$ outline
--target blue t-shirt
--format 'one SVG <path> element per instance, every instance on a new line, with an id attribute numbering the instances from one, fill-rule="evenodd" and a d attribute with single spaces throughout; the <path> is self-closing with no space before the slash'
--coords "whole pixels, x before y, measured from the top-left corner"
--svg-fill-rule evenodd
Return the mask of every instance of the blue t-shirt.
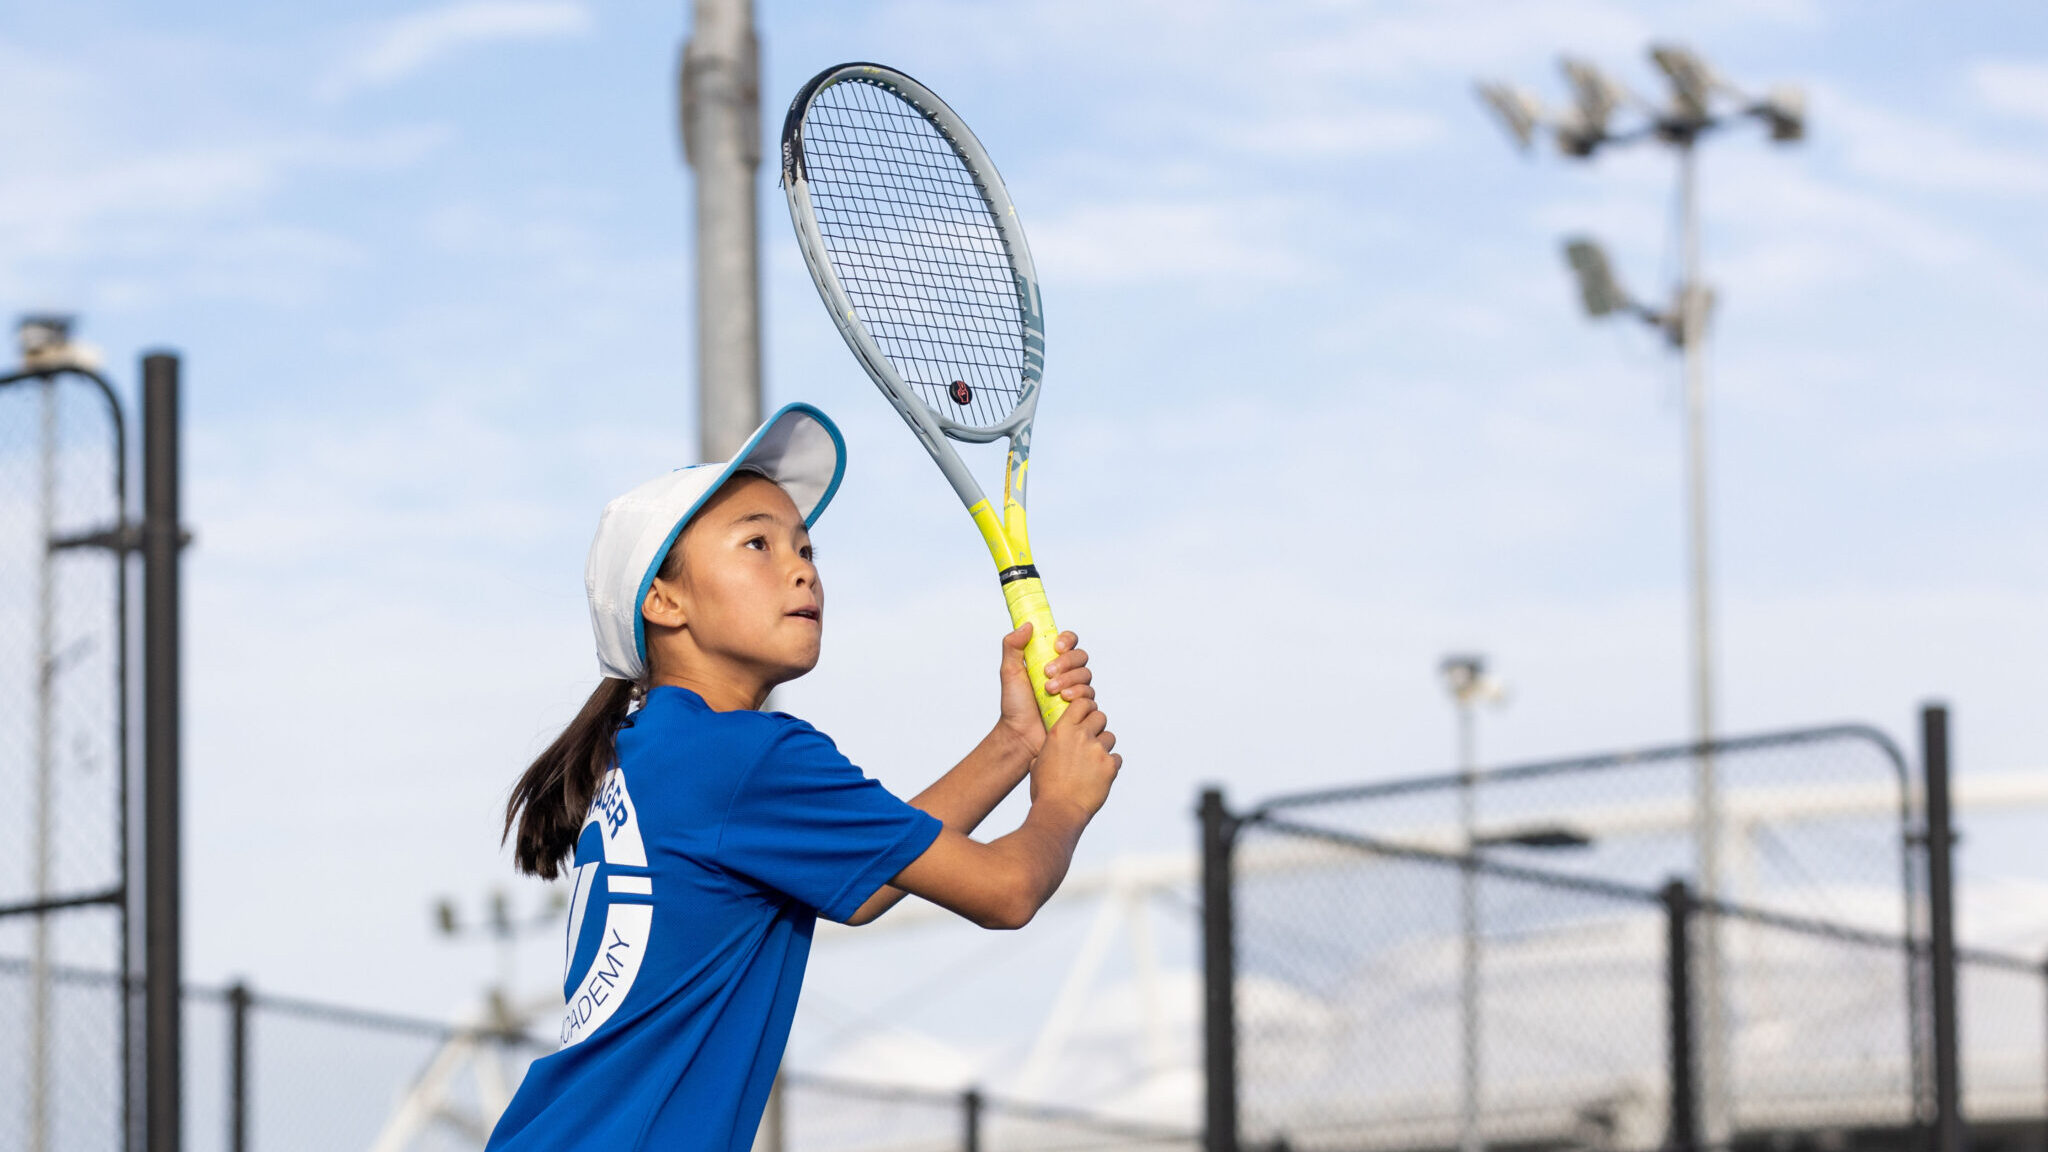
<path id="1" fill-rule="evenodd" d="M 600 789 L 576 846 L 559 1051 L 534 1063 L 488 1142 L 488 1152 L 582 1149 L 744 1152 L 752 1141 L 789 1033 L 817 916 L 841 922 L 937 839 L 941 822 L 895 797 L 849 762 L 825 735 L 793 716 L 751 711 L 713 712 L 694 692 L 665 686 L 654 689 L 617 738 L 617 762 Z"/>

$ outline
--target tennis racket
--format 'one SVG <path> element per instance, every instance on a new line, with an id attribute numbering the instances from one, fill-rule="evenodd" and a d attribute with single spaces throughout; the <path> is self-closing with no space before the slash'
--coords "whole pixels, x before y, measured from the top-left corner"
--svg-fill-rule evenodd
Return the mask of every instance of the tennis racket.
<path id="1" fill-rule="evenodd" d="M 1006 188 L 981 144 L 957 114 L 929 89 L 902 73 L 873 63 L 848 63 L 829 68 L 804 85 L 790 107 L 782 133 L 782 181 L 803 255 L 838 329 L 860 363 L 919 439 L 968 510 L 994 560 L 1013 624 L 1033 623 L 1025 664 L 1043 720 L 1049 728 L 1065 710 L 1065 702 L 1044 692 L 1044 666 L 1056 656 L 1057 629 L 1028 542 L 1025 502 L 1028 461 L 1045 351 L 1039 291 L 1028 247 Z M 1000 516 L 965 466 L 951 442 L 985 443 L 1008 437 Z"/>

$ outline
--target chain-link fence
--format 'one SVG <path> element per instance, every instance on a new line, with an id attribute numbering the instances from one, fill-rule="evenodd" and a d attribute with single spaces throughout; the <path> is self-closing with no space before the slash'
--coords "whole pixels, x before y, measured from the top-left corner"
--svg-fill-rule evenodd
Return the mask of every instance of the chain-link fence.
<path id="1" fill-rule="evenodd" d="M 1493 858 L 1536 863 L 1548 870 L 1654 888 L 1675 874 L 1690 877 L 1702 894 L 1759 908 L 1907 933 L 1916 931 L 1923 871 L 1915 828 L 1916 797 L 1902 752 L 1883 732 L 1866 726 L 1844 725 L 1721 739 L 1705 746 L 1685 743 L 1328 789 L 1269 800 L 1259 808 L 1319 827 L 1360 832 L 1451 852 L 1464 852 L 1467 837 Z M 1703 837 L 1702 771 L 1710 771 L 1716 836 Z M 1707 841 L 1713 843 L 1712 877 L 1700 851 Z"/>
<path id="2" fill-rule="evenodd" d="M 531 1063 L 550 1049 L 515 1030 L 453 1027 L 437 1022 L 280 997 L 259 996 L 234 988 L 188 990 L 185 997 L 185 1138 L 188 1148 L 226 1152 L 280 1149 L 344 1152 L 449 1152 L 479 1149 Z"/>
<path id="3" fill-rule="evenodd" d="M 126 782 L 122 431 L 112 394 L 97 377 L 68 369 L 51 375 L 0 375 L 0 797 L 0 962 L 0 1151 L 122 1147 L 127 1109 L 127 1024 L 119 982 L 103 974 L 125 969 Z"/>
<path id="4" fill-rule="evenodd" d="M 427 1020 L 252 993 L 244 988 L 190 987 L 184 997 L 184 1142 L 196 1152 L 477 1152 L 533 1061 L 547 1055 L 552 1047 L 516 1030 L 455 1027 Z M 967 1091 L 945 1091 L 788 1072 L 779 1080 L 755 1147 L 761 1152 L 1105 1152 L 1114 1148 L 1196 1152 L 1201 1138 L 1195 1133 Z M 51 1135 L 51 1148 L 119 1148 L 119 1113 L 110 1099 L 77 1100 Z M 101 1009 L 119 1002 L 113 974 L 58 965 L 50 973 L 59 1000 L 73 995 Z M 29 976 L 24 961 L 0 960 L 0 999 L 14 995 Z M 18 1129 L 0 1124 L 0 1147 L 23 1147 L 6 1142 Z"/>
<path id="5" fill-rule="evenodd" d="M 1225 1034 L 1209 1038 L 1235 1054 L 1210 1068 L 1213 1123 L 1220 1075 L 1244 1148 L 1426 1149 L 1903 1148 L 1927 1147 L 1926 938 L 1917 909 L 1916 809 L 1896 749 L 1870 730 L 1845 728 L 1331 791 L 1269 803 L 1240 818 L 1205 800 L 1211 898 L 1224 901 L 1228 960 L 1211 950 L 1211 1014 L 1225 995 Z M 1967 949 L 1959 954 L 1964 1103 L 1975 1147 L 2042 1148 L 2048 1128 L 2048 971 L 2038 960 Z M 1690 846 L 1690 772 L 1707 750 L 1722 784 L 1723 838 L 1750 841 L 1757 859 L 1736 854 L 1719 900 L 1700 894 Z M 1709 1015 L 1721 1013 L 1721 1094 L 1709 1096 Z M 1472 823 L 1460 821 L 1458 790 L 1479 801 Z"/>
<path id="6" fill-rule="evenodd" d="M 1155 1149 L 1161 1152 L 1196 1152 L 1202 1142 L 1194 1132 L 1121 1121 L 1084 1112 L 990 1096 L 974 1090 L 955 1092 L 901 1087 L 788 1072 L 780 1079 L 755 1147 L 760 1152 L 1108 1152 L 1113 1149 Z"/>

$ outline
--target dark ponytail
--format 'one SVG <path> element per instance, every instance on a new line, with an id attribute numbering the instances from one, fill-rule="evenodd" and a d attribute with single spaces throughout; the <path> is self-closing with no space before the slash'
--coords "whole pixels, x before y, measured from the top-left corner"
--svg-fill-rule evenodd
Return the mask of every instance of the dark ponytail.
<path id="1" fill-rule="evenodd" d="M 615 735 L 625 722 L 635 694 L 635 685 L 629 680 L 607 677 L 600 683 L 571 723 L 523 773 L 507 801 L 504 838 L 514 840 L 515 867 L 521 872 L 550 880 L 557 878 L 563 862 L 573 850 L 596 791 L 615 760 Z"/>

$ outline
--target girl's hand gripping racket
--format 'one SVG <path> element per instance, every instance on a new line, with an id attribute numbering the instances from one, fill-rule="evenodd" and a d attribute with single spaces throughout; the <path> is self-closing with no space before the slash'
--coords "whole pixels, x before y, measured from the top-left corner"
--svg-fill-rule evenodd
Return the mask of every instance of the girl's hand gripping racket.
<path id="1" fill-rule="evenodd" d="M 1025 491 L 1032 427 L 1042 372 L 1044 343 L 1038 286 L 1026 241 L 1007 190 L 980 143 L 956 113 L 927 88 L 900 72 L 876 64 L 848 63 L 822 71 L 802 88 L 791 105 L 782 132 L 782 181 L 802 251 L 827 308 L 855 356 L 929 452 L 979 528 L 997 568 L 1013 624 L 1033 623 L 1025 664 L 1047 727 L 1065 711 L 1065 702 L 1044 692 L 1044 666 L 1055 657 L 1056 627 L 1033 561 L 1026 529 Z M 984 443 L 1009 438 L 1000 518 L 948 440 Z"/>

